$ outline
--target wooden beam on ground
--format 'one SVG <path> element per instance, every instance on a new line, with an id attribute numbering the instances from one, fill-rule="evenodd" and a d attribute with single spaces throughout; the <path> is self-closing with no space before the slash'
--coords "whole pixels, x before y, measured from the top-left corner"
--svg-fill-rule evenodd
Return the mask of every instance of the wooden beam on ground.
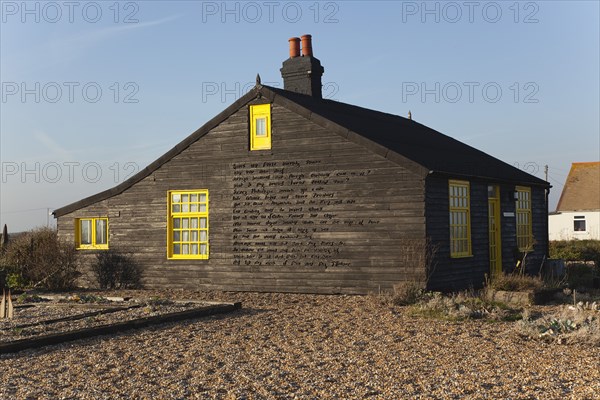
<path id="1" fill-rule="evenodd" d="M 241 302 L 234 303 L 226 303 L 161 315 L 136 319 L 119 323 L 58 333 L 13 341 L 12 342 L 0 343 L 0 354 L 12 353 L 24 350 L 63 343 L 71 341 L 103 335 L 113 334 L 129 330 L 143 328 L 154 325 L 180 321 L 188 319 L 198 318 L 207 316 L 232 312 L 241 308 Z"/>

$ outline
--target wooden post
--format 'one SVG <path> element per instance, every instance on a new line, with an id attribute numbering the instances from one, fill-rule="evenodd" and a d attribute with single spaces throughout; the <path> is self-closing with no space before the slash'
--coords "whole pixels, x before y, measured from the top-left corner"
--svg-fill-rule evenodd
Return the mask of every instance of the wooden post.
<path id="1" fill-rule="evenodd" d="M 4 224 L 2 233 L 2 237 L 0 242 L 0 246 L 6 246 L 8 242 L 8 235 L 7 224 Z"/>
<path id="2" fill-rule="evenodd" d="M 4 252 L 6 249 L 8 242 L 8 233 L 7 226 L 5 223 L 2 232 L 2 233 L 0 236 L 0 254 Z M 3 283 L 2 286 L 4 286 Z"/>
<path id="3" fill-rule="evenodd" d="M 5 318 L 5 309 L 6 305 L 5 298 L 5 292 L 3 288 L 2 300 L 1 298 L 0 305 L 0 317 L 1 319 Z"/>
<path id="4" fill-rule="evenodd" d="M 12 302 L 10 289 L 8 290 L 7 309 L 7 317 L 8 319 L 12 319 L 13 317 L 13 306 Z"/>
<path id="5" fill-rule="evenodd" d="M 6 292 L 3 288 L 2 300 L 1 298 L 0 305 L 0 319 L 6 318 L 11 319 L 13 318 L 14 314 L 11 296 L 9 288 L 7 297 Z"/>

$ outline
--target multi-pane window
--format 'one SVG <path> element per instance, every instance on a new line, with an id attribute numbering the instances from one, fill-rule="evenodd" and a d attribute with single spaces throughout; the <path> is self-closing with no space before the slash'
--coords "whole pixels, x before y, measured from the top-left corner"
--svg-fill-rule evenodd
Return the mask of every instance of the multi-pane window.
<path id="1" fill-rule="evenodd" d="M 250 105 L 250 150 L 260 150 L 271 149 L 271 104 L 261 104 L 259 105 Z"/>
<path id="2" fill-rule="evenodd" d="M 208 211 L 209 203 L 207 190 L 195 190 L 193 191 L 169 191 L 168 196 L 168 249 L 167 254 L 168 258 L 181 259 L 208 259 L 209 253 L 208 232 L 209 228 L 208 221 Z"/>
<path id="3" fill-rule="evenodd" d="M 582 232 L 586 231 L 586 225 L 585 216 L 574 216 L 574 231 L 577 232 Z"/>
<path id="4" fill-rule="evenodd" d="M 449 180 L 449 215 L 450 237 L 450 251 L 451 257 L 464 257 L 471 256 L 470 211 L 470 187 L 469 182 L 463 181 Z"/>
<path id="5" fill-rule="evenodd" d="M 532 250 L 533 243 L 532 226 L 531 203 L 531 189 L 528 187 L 523 187 L 517 186 L 515 190 L 516 196 L 516 215 L 517 241 L 518 247 L 520 251 L 528 251 Z"/>
<path id="6" fill-rule="evenodd" d="M 75 220 L 76 229 L 75 227 L 76 245 L 76 249 L 108 249 L 108 218 L 79 218 Z"/>

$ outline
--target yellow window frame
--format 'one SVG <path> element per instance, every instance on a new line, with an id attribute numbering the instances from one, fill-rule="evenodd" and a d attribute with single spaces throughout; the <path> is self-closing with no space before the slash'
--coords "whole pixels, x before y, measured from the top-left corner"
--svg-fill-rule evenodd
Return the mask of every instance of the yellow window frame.
<path id="1" fill-rule="evenodd" d="M 250 105 L 250 150 L 266 150 L 271 149 L 271 104 Z"/>
<path id="2" fill-rule="evenodd" d="M 168 221 L 167 228 L 167 259 L 209 259 L 209 194 L 207 189 L 199 189 L 197 190 L 176 190 L 168 191 L 167 208 Z"/>
<path id="3" fill-rule="evenodd" d="M 93 218 L 75 218 L 75 235 L 76 249 L 81 250 L 104 249 L 109 249 L 109 226 L 108 217 L 95 217 Z M 106 228 L 106 243 L 98 243 L 98 239 L 97 222 L 104 221 Z M 82 222 L 90 222 L 90 243 L 83 243 L 82 236 Z"/>
<path id="4" fill-rule="evenodd" d="M 532 216 L 531 203 L 531 187 L 516 186 L 515 190 L 516 194 L 516 203 L 515 210 L 517 235 L 517 244 L 520 251 L 524 252 L 533 250 Z"/>
<path id="5" fill-rule="evenodd" d="M 449 180 L 449 217 L 450 257 L 455 258 L 468 257 L 472 256 L 471 230 L 470 211 L 470 183 L 467 181 L 453 180 Z"/>

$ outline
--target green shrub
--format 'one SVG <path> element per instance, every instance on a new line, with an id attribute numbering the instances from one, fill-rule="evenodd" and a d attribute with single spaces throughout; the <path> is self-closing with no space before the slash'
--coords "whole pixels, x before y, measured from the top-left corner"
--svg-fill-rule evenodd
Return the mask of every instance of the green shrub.
<path id="1" fill-rule="evenodd" d="M 73 287 L 76 278 L 80 275 L 77 270 L 76 257 L 77 253 L 74 246 L 60 241 L 55 230 L 48 228 L 39 228 L 21 235 L 9 242 L 0 255 L 0 269 L 5 277 L 6 283 L 11 288 L 37 287 L 52 290 L 65 290 Z"/>
<path id="2" fill-rule="evenodd" d="M 10 288 L 24 288 L 28 286 L 29 286 L 29 281 L 23 277 L 21 273 L 19 272 L 14 272 L 6 275 L 6 279 L 3 287 L 6 286 Z"/>
<path id="3" fill-rule="evenodd" d="M 92 265 L 92 269 L 96 278 L 99 287 L 103 289 L 114 289 L 137 288 L 141 287 L 141 271 L 139 266 L 130 255 L 125 254 L 113 249 L 100 252 L 96 254 L 96 260 Z"/>
<path id="4" fill-rule="evenodd" d="M 600 241 L 596 240 L 573 240 L 569 241 L 550 241 L 550 258 L 556 258 L 563 259 L 567 261 L 593 261 L 598 268 L 600 268 Z"/>

